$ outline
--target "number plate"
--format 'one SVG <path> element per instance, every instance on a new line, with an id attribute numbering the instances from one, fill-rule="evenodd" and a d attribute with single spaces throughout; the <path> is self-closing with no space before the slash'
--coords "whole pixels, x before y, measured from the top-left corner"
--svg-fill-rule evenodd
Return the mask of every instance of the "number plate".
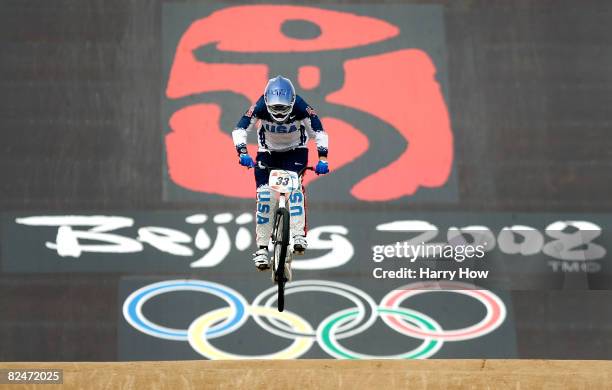
<path id="1" fill-rule="evenodd" d="M 298 189 L 299 185 L 299 179 L 297 173 L 295 172 L 283 170 L 271 170 L 269 178 L 269 184 L 270 188 L 277 192 L 282 193 L 290 193 Z"/>

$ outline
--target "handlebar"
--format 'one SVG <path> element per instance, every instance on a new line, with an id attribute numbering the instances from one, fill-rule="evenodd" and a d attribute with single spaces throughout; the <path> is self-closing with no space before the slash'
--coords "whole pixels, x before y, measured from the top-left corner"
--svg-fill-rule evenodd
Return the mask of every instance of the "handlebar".
<path id="1" fill-rule="evenodd" d="M 253 168 L 258 167 L 261 169 L 265 169 L 269 171 L 272 170 L 276 169 L 281 170 L 287 170 L 286 168 L 270 166 L 260 161 L 258 161 L 252 166 Z M 315 168 L 311 166 L 307 166 L 298 171 L 298 176 L 302 176 L 305 171 L 310 170 L 314 172 Z"/>

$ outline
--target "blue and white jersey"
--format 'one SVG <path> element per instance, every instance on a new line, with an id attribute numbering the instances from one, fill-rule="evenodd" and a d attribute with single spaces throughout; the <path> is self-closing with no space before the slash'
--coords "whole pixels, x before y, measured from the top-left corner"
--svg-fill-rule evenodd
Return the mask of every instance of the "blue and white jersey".
<path id="1" fill-rule="evenodd" d="M 247 133 L 257 128 L 259 152 L 273 151 L 285 151 L 297 148 L 306 148 L 309 139 L 315 139 L 319 156 L 327 156 L 328 148 L 328 137 L 322 126 L 321 122 L 316 113 L 298 94 L 292 110 L 286 122 L 280 124 L 274 121 L 267 110 L 263 95 L 258 100 L 241 118 L 232 134 L 234 144 L 239 153 L 247 146 Z"/>

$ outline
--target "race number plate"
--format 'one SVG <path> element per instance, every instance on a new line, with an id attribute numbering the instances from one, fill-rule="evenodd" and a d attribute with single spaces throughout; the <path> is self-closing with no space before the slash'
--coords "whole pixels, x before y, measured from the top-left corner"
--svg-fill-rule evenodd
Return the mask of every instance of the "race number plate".
<path id="1" fill-rule="evenodd" d="M 283 170 L 271 170 L 269 178 L 269 184 L 270 188 L 279 193 L 290 193 L 294 191 L 298 188 L 299 184 L 299 179 L 297 173 L 295 172 Z"/>

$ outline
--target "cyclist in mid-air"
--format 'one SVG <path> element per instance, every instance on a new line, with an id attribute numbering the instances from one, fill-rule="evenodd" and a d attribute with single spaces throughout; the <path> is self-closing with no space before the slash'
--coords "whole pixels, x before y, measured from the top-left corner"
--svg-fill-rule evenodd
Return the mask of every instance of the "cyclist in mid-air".
<path id="1" fill-rule="evenodd" d="M 270 239 L 276 206 L 268 182 L 268 172 L 253 161 L 247 150 L 247 133 L 256 127 L 259 119 L 258 138 L 258 150 L 256 160 L 273 167 L 299 172 L 307 166 L 308 156 L 307 141 L 312 138 L 316 141 L 319 161 L 315 167 L 316 174 L 327 174 L 329 171 L 327 159 L 328 147 L 328 137 L 315 111 L 300 96 L 296 95 L 295 88 L 289 79 L 278 76 L 269 80 L 262 95 L 241 118 L 232 134 L 233 141 L 239 156 L 239 164 L 248 167 L 254 167 L 257 199 L 256 216 L 256 242 L 258 249 L 254 254 L 253 260 L 257 269 L 262 271 L 270 268 L 268 253 L 268 244 Z M 307 247 L 306 234 L 306 219 L 304 203 L 304 188 L 295 191 L 289 197 L 289 204 L 291 212 L 290 227 L 290 235 L 293 239 L 293 249 L 296 254 L 303 254 Z"/>

